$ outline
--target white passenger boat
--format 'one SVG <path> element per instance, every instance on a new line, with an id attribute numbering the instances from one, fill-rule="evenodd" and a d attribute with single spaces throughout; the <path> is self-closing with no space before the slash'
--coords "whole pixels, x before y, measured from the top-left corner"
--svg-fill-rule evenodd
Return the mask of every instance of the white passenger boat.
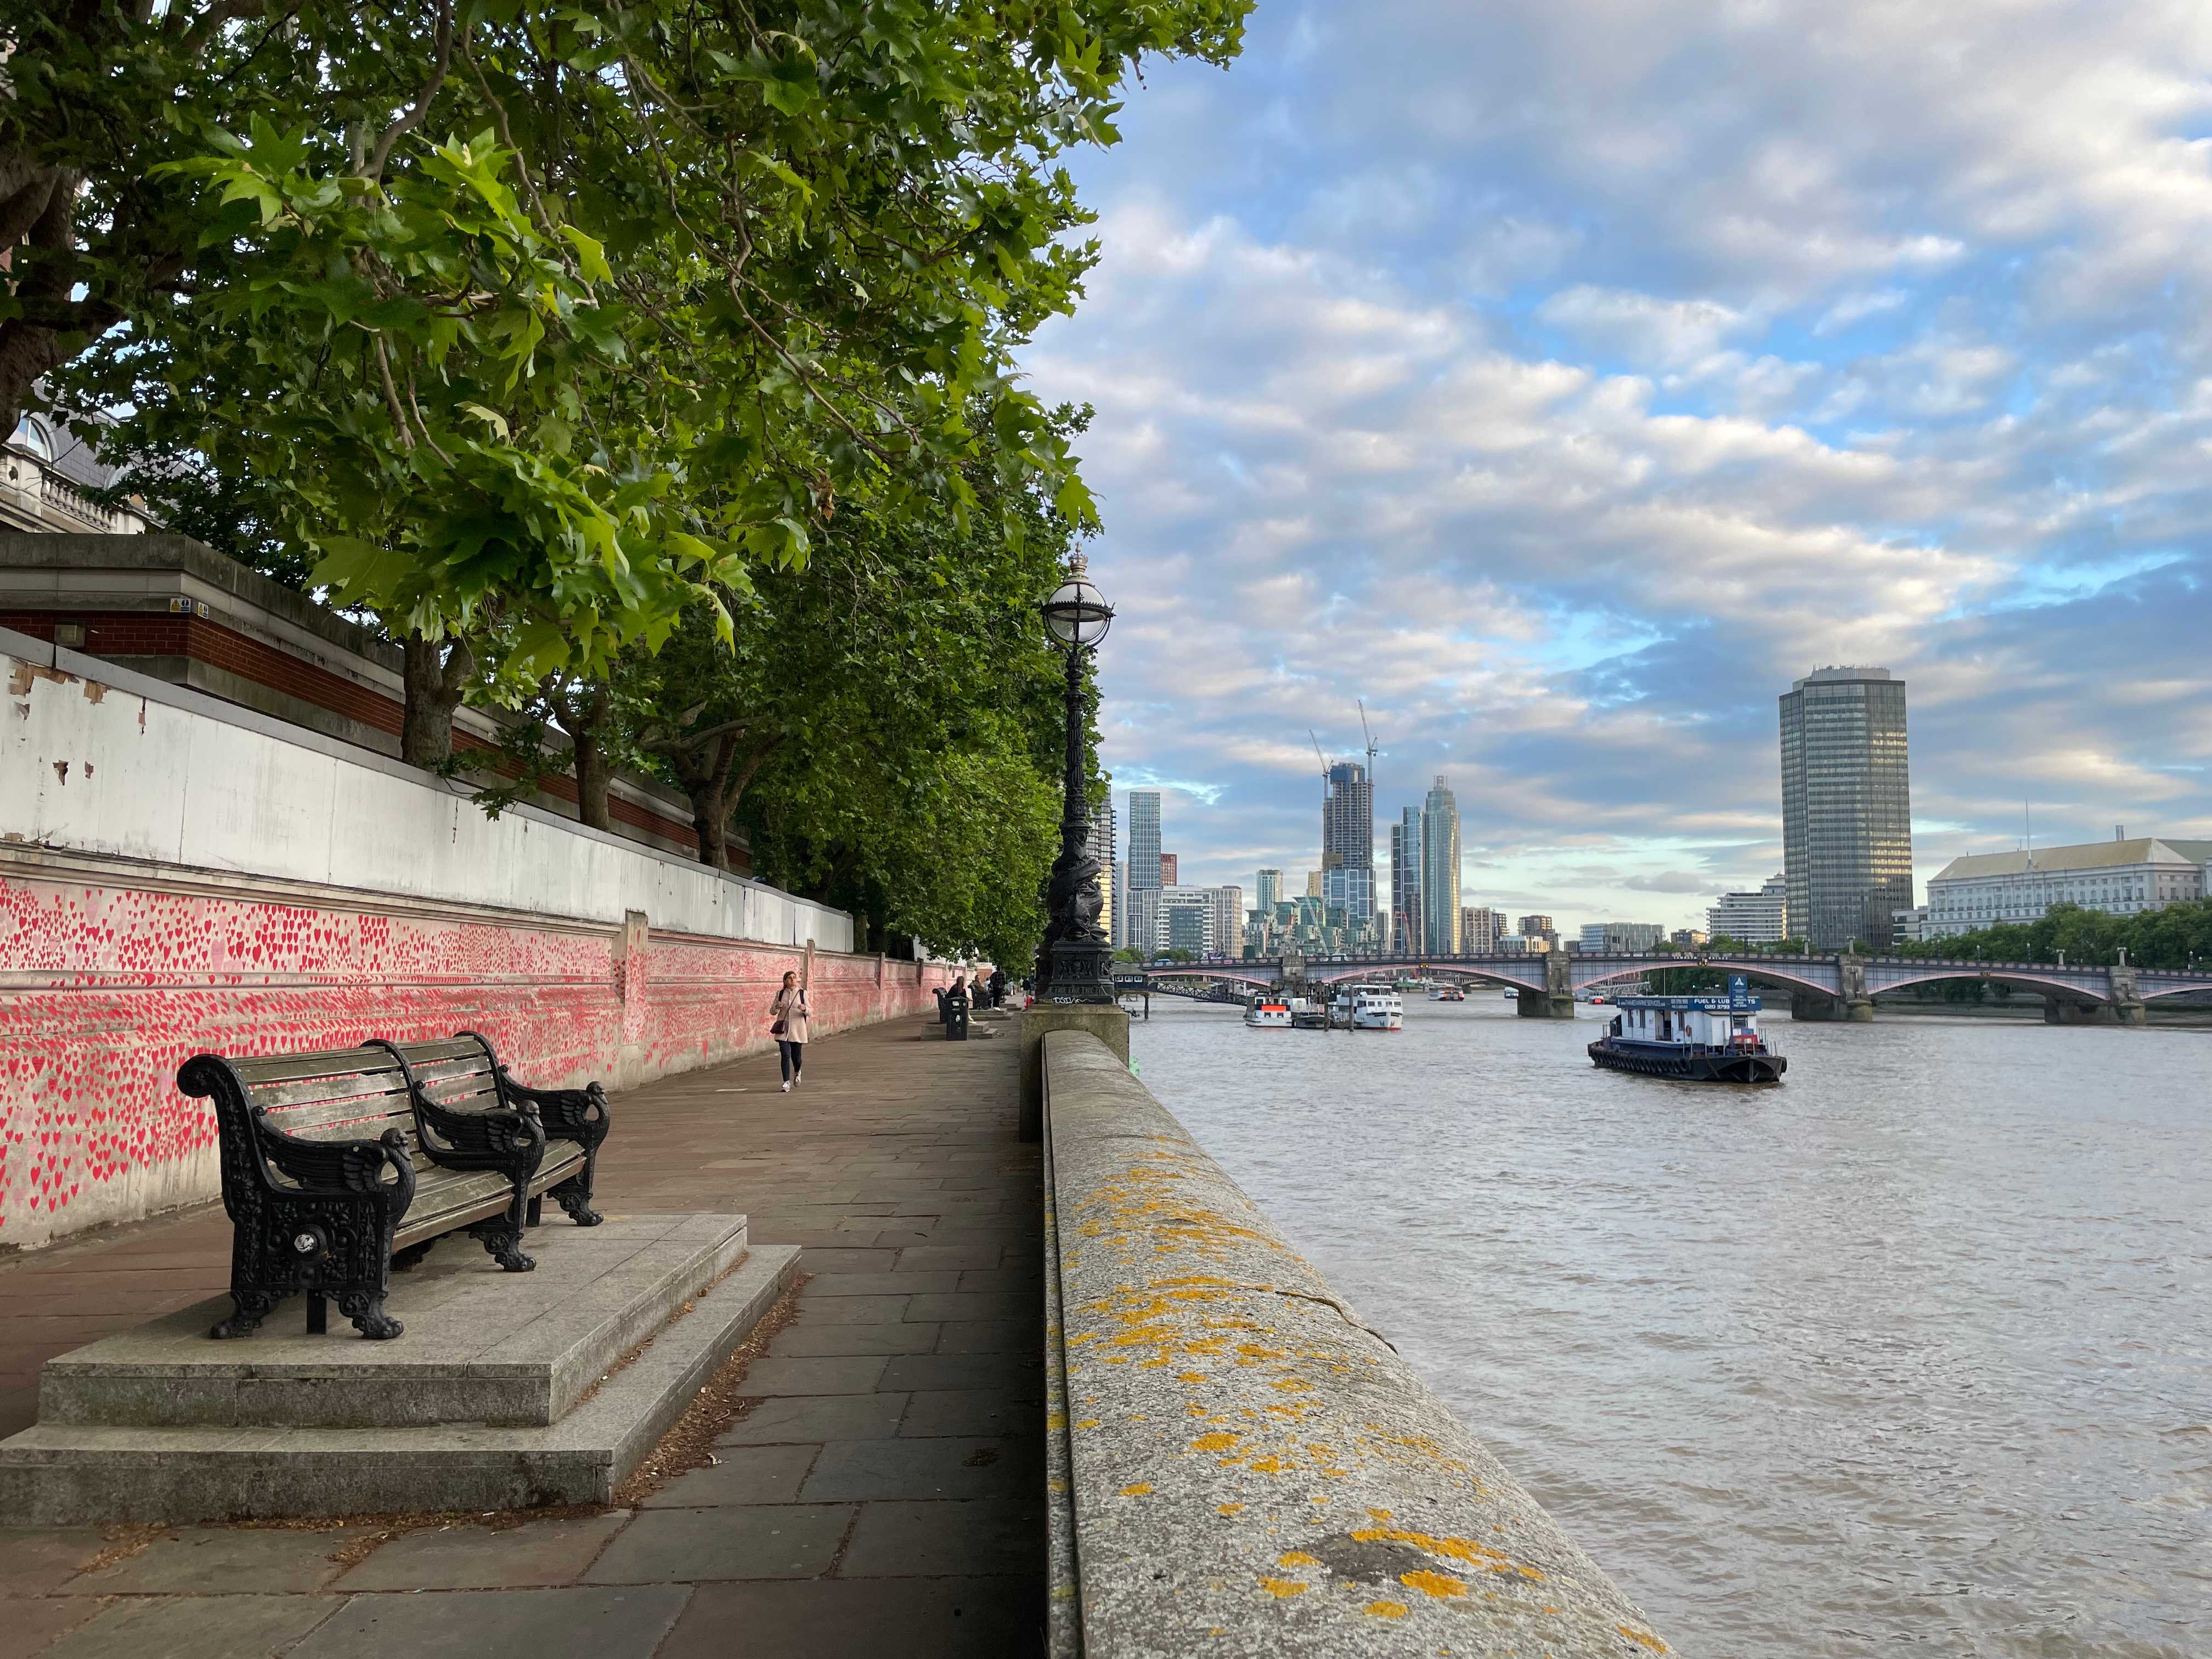
<path id="1" fill-rule="evenodd" d="M 1403 1012 L 1401 995 L 1394 987 L 1378 984 L 1352 986 L 1340 993 L 1335 1006 L 1352 1030 L 1397 1030 L 1402 1029 Z"/>
<path id="2" fill-rule="evenodd" d="M 1291 1004 L 1287 998 L 1270 993 L 1256 995 L 1247 1006 L 1243 1021 L 1249 1027 L 1268 1029 L 1291 1029 L 1292 1023 Z"/>

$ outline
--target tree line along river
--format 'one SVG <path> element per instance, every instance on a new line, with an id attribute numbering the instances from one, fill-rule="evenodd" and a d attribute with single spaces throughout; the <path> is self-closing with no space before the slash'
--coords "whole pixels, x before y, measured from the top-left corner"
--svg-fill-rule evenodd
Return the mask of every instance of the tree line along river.
<path id="1" fill-rule="evenodd" d="M 1945 1654 L 2064 1659 L 2203 1659 L 2212 1638 L 2212 1033 L 1915 1018 L 1856 1026 L 1766 1021 L 1790 1065 L 1786 1083 L 1757 1091 L 1665 1082 L 1594 1069 L 1582 1051 L 1611 1010 L 1585 1009 L 1574 1023 L 1522 1020 L 1492 992 L 1458 1005 L 1410 1000 L 1400 1034 L 1247 1030 L 1234 1010 L 1157 998 L 1132 1035 L 1142 1079 L 1684 1650 L 1711 1656 L 1858 1656 L 1909 1643 Z"/>

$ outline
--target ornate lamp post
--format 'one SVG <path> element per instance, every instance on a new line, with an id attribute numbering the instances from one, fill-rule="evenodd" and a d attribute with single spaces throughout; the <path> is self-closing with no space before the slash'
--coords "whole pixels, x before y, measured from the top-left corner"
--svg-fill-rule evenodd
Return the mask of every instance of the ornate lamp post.
<path id="1" fill-rule="evenodd" d="M 1080 555 L 1071 558 L 1066 580 L 1039 608 L 1048 635 L 1066 654 L 1066 751 L 1061 849 L 1051 872 L 1048 891 L 1048 923 L 1036 967 L 1038 999 L 1057 1004 L 1114 1004 L 1110 942 L 1097 923 L 1104 904 L 1099 884 L 1101 866 L 1090 852 L 1091 825 L 1085 787 L 1087 772 L 1082 691 L 1087 659 L 1107 633 L 1115 613 L 1087 577 L 1087 562 Z"/>

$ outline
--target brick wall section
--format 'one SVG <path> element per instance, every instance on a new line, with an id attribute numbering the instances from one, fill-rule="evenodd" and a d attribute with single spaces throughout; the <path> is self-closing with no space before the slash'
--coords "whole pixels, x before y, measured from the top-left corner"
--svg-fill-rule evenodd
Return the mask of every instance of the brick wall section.
<path id="1" fill-rule="evenodd" d="M 122 661 L 147 657 L 184 658 L 208 665 L 395 737 L 402 731 L 402 703 L 369 687 L 301 659 L 218 622 L 190 615 L 149 611 L 73 612 L 62 619 L 87 626 L 86 653 Z M 694 825 L 614 794 L 609 801 L 611 818 L 676 846 L 696 846 Z M 0 611 L 0 626 L 51 642 L 57 616 L 52 611 Z M 573 778 L 557 775 L 541 781 L 541 791 L 574 808 L 579 799 Z M 453 735 L 457 753 L 494 755 L 494 744 L 457 726 Z M 751 873 L 749 854 L 732 848 L 732 866 L 739 874 Z M 512 775 L 516 768 L 500 762 L 493 769 Z"/>
<path id="2" fill-rule="evenodd" d="M 176 1091 L 177 1067 L 198 1051 L 238 1055 L 353 1045 L 372 1036 L 406 1041 L 480 1030 L 524 1082 L 570 1087 L 597 1078 L 623 1088 L 769 1046 L 768 1007 L 783 971 L 807 966 L 805 950 L 655 931 L 641 923 L 612 929 L 485 913 L 482 920 L 441 920 L 268 900 L 241 882 L 236 895 L 171 891 L 118 875 L 107 885 L 0 877 L 0 1247 L 39 1245 L 90 1225 L 136 1218 L 216 1194 L 212 1108 Z M 933 988 L 951 982 L 951 967 L 815 952 L 810 996 L 816 1036 L 934 1009 Z"/>

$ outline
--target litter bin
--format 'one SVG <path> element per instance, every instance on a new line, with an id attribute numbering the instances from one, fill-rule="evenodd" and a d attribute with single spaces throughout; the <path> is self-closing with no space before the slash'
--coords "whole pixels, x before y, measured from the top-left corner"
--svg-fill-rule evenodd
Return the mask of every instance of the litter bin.
<path id="1" fill-rule="evenodd" d="M 944 1001 L 945 1034 L 947 1040 L 963 1041 L 969 1038 L 969 1004 L 966 997 L 948 995 Z"/>

